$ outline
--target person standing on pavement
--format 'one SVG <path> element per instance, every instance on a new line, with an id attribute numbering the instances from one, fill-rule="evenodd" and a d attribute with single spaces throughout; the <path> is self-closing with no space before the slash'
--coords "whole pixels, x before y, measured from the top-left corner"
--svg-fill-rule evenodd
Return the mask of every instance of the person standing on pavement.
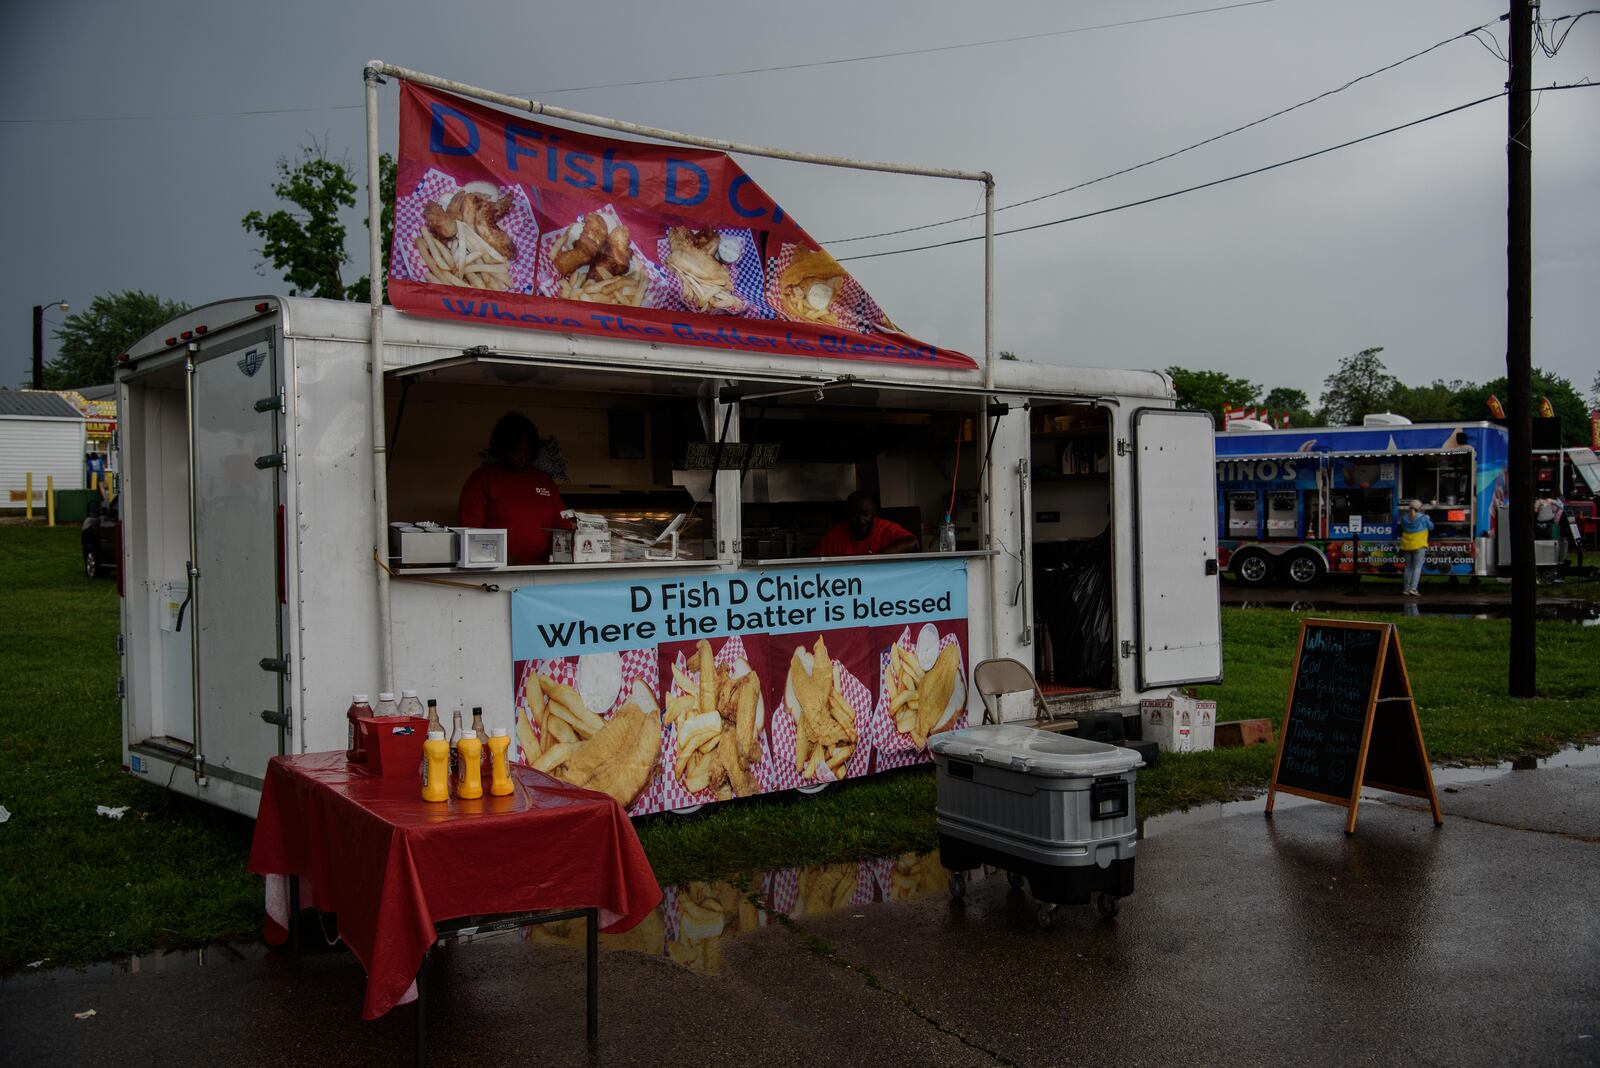
<path id="1" fill-rule="evenodd" d="M 1420 596 L 1419 584 L 1428 545 L 1428 534 L 1433 528 L 1432 520 L 1422 511 L 1422 501 L 1413 498 L 1399 519 L 1400 537 L 1399 546 L 1404 563 L 1403 586 L 1403 596 Z"/>

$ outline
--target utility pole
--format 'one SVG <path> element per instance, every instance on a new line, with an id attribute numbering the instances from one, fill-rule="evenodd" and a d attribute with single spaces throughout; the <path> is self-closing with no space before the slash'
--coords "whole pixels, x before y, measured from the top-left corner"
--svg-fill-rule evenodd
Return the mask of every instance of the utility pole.
<path id="1" fill-rule="evenodd" d="M 1508 195 L 1508 223 L 1507 360 L 1509 445 L 1508 486 L 1512 559 L 1512 606 L 1509 658 L 1509 696 L 1529 698 L 1535 695 L 1536 578 L 1534 556 L 1531 369 L 1531 72 L 1533 56 L 1533 20 L 1539 16 L 1539 0 L 1509 0 Z"/>
<path id="2" fill-rule="evenodd" d="M 43 305 L 34 305 L 32 309 L 32 328 L 33 332 L 32 347 L 32 390 L 43 390 Z"/>

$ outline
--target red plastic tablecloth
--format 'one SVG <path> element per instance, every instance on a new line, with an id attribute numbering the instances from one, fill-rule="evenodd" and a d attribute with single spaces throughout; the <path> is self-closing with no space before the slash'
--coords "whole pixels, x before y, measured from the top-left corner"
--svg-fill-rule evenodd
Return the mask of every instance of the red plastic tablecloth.
<path id="1" fill-rule="evenodd" d="M 269 762 L 248 867 L 260 875 L 300 875 L 310 885 L 300 904 L 337 914 L 339 934 L 368 971 L 363 1018 L 376 1019 L 400 1001 L 418 973 L 424 955 L 435 939 L 435 923 L 455 918 L 545 909 L 597 907 L 604 931 L 625 932 L 651 912 L 663 896 L 625 811 L 611 797 L 568 785 L 529 768 L 513 766 L 514 794 L 471 801 L 423 802 L 415 777 L 378 777 L 348 764 L 342 751 L 274 758 Z M 281 941 L 287 933 L 269 921 L 268 940 Z"/>

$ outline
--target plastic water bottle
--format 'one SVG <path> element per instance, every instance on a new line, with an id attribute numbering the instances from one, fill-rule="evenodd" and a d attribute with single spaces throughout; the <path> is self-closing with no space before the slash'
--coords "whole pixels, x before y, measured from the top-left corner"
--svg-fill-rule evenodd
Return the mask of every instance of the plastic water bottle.
<path id="1" fill-rule="evenodd" d="M 956 528 L 949 514 L 945 514 L 944 520 L 939 529 L 939 552 L 954 552 L 956 548 Z"/>

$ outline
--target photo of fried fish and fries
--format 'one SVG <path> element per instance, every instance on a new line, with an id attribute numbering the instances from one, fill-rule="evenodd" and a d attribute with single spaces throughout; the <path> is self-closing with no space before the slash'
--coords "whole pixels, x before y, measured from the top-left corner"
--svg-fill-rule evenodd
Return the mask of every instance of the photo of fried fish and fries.
<path id="1" fill-rule="evenodd" d="M 753 795 L 762 791 L 752 769 L 763 761 L 760 735 L 766 719 L 759 675 L 742 656 L 729 665 L 717 663 L 710 641 L 702 639 L 683 664 L 673 662 L 671 691 L 666 705 L 665 724 L 675 728 L 674 774 L 690 793 L 712 792 L 718 799 Z"/>
<path id="2" fill-rule="evenodd" d="M 937 631 L 931 624 L 922 627 L 913 652 L 902 644 L 908 633 L 889 647 L 884 682 L 884 702 L 898 732 L 909 736 L 917 749 L 924 749 L 931 734 L 954 719 L 965 701 L 959 641 L 941 645 Z"/>
<path id="3" fill-rule="evenodd" d="M 586 657 L 579 658 L 580 687 L 590 692 L 589 702 L 579 689 L 530 668 L 525 686 L 525 703 L 517 718 L 517 735 L 525 763 L 571 784 L 607 794 L 628 808 L 649 785 L 659 763 L 662 746 L 662 730 L 658 702 L 644 682 L 635 680 L 620 707 L 607 718 L 590 706 L 590 701 L 609 709 L 621 691 L 620 673 L 613 664 L 616 654 L 599 654 L 593 671 L 584 673 Z M 583 675 L 600 676 L 599 684 L 590 683 Z"/>
<path id="4" fill-rule="evenodd" d="M 444 285 L 503 291 L 511 289 L 511 265 L 518 255 L 518 246 L 502 226 L 507 215 L 517 206 L 516 194 L 510 190 L 503 191 L 485 183 L 473 183 L 454 193 L 447 202 L 430 201 L 423 208 L 423 227 L 413 242 L 427 270 L 426 281 Z"/>
<path id="5" fill-rule="evenodd" d="M 824 637 L 819 636 L 811 650 L 798 646 L 790 658 L 786 688 L 786 703 L 795 722 L 795 767 L 804 779 L 817 779 L 825 766 L 833 779 L 844 778 L 844 767 L 857 747 L 858 736 L 854 710 L 843 694 L 844 667 L 830 656 Z"/>
<path id="6" fill-rule="evenodd" d="M 643 258 L 636 253 L 628 227 L 613 215 L 600 211 L 590 211 L 559 234 L 548 252 L 549 261 L 559 278 L 555 296 L 572 300 L 638 307 L 644 304 L 648 282 Z"/>
<path id="7" fill-rule="evenodd" d="M 668 252 L 663 263 L 680 281 L 684 300 L 694 311 L 738 314 L 745 309 L 745 301 L 735 294 L 731 267 L 744 252 L 745 237 L 735 234 L 723 234 L 713 227 L 696 230 L 675 225 L 667 230 Z"/>
<path id="8" fill-rule="evenodd" d="M 886 894 L 888 900 L 905 900 L 927 892 L 944 890 L 950 874 L 941 864 L 938 853 L 920 854 L 907 851 L 896 857 Z"/>

